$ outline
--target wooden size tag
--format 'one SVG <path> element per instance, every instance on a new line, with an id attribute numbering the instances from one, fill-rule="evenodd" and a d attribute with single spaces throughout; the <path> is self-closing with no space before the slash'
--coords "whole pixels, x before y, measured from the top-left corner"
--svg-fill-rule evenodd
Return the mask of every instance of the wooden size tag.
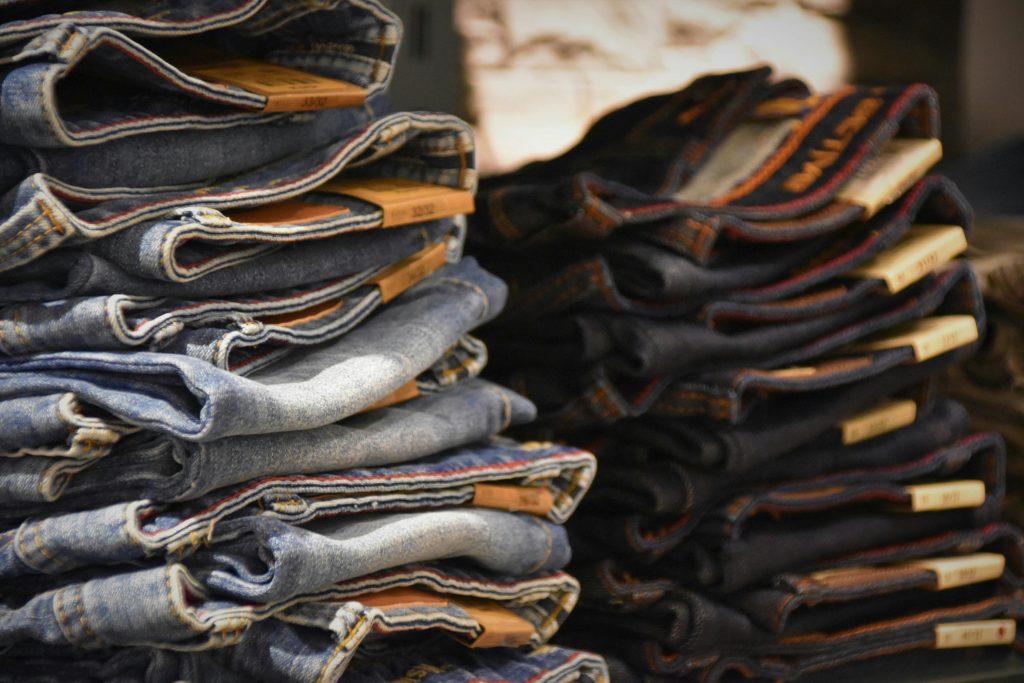
<path id="1" fill-rule="evenodd" d="M 981 507 L 985 500 L 986 490 L 984 482 L 977 480 L 962 480 L 905 486 L 904 491 L 910 498 L 911 512 L 922 512 Z"/>
<path id="2" fill-rule="evenodd" d="M 367 90 L 354 84 L 279 65 L 246 58 L 237 58 L 214 63 L 186 67 L 185 71 L 190 75 L 215 83 L 233 85 L 266 98 L 263 112 L 293 112 L 359 106 L 364 103 L 368 95 Z"/>
<path id="3" fill-rule="evenodd" d="M 928 170 L 942 158 L 942 146 L 938 139 L 897 138 L 890 141 L 870 160 L 837 192 L 836 199 L 864 207 L 865 213 L 864 218 L 871 218 L 883 207 L 891 203 L 925 175 Z"/>
<path id="4" fill-rule="evenodd" d="M 913 349 L 915 360 L 921 362 L 976 341 L 979 335 L 976 319 L 969 315 L 949 315 L 925 318 L 898 327 L 888 332 L 885 337 L 854 347 L 859 350 L 877 350 L 909 346 Z"/>
<path id="5" fill-rule="evenodd" d="M 935 649 L 942 649 L 978 647 L 994 645 L 1003 645 L 1012 643 L 1016 636 L 1016 621 L 1012 619 L 995 619 L 979 621 L 959 622 L 935 625 Z"/>
<path id="6" fill-rule="evenodd" d="M 442 242 L 430 246 L 388 267 L 367 282 L 379 288 L 381 295 L 381 303 L 387 303 L 408 289 L 439 269 L 447 263 L 447 246 Z"/>
<path id="7" fill-rule="evenodd" d="M 380 207 L 383 212 L 382 227 L 388 228 L 463 214 L 472 213 L 474 209 L 473 194 L 468 190 L 398 178 L 380 178 L 376 179 L 350 179 L 331 181 L 318 187 L 318 191 L 352 196 Z"/>
<path id="8" fill-rule="evenodd" d="M 879 279 L 884 281 L 889 292 L 895 294 L 933 272 L 967 249 L 967 239 L 963 227 L 947 225 L 921 225 L 914 227 L 896 244 L 867 263 L 848 272 L 847 276 L 865 279 Z"/>
<path id="9" fill-rule="evenodd" d="M 536 633 L 533 624 L 523 617 L 509 609 L 494 603 L 464 600 L 460 599 L 452 601 L 467 612 L 483 629 L 483 633 L 469 645 L 473 648 L 516 647 L 530 644 Z"/>
<path id="10" fill-rule="evenodd" d="M 228 215 L 234 223 L 281 225 L 302 224 L 322 220 L 329 219 L 351 213 L 349 208 L 342 206 L 335 206 L 309 203 L 297 200 L 285 200 L 250 209 L 229 212 Z"/>
<path id="11" fill-rule="evenodd" d="M 545 487 L 481 484 L 474 484 L 474 496 L 471 504 L 480 507 L 492 508 L 516 512 L 525 512 L 540 516 L 545 516 L 550 512 L 554 504 L 554 497 L 550 489 Z"/>
<path id="12" fill-rule="evenodd" d="M 1005 566 L 1005 557 L 997 553 L 976 553 L 972 555 L 937 558 L 933 558 L 905 563 L 910 566 L 919 567 L 933 572 L 936 578 L 934 589 L 939 591 L 997 579 L 1002 576 Z"/>
<path id="13" fill-rule="evenodd" d="M 411 380 L 390 394 L 360 412 L 367 412 L 397 404 L 415 398 L 419 396 L 419 390 L 415 380 Z"/>
<path id="14" fill-rule="evenodd" d="M 912 424 L 916 420 L 917 412 L 917 405 L 913 400 L 905 399 L 885 401 L 881 404 L 847 419 L 840 423 L 843 445 L 850 445 L 864 441 Z"/>

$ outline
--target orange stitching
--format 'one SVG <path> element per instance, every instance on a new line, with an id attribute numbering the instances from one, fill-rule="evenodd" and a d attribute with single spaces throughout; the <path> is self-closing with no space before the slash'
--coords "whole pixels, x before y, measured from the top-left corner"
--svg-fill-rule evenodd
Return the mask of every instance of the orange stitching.
<path id="1" fill-rule="evenodd" d="M 826 99 L 812 112 L 779 150 L 752 176 L 728 193 L 710 202 L 711 206 L 721 206 L 747 195 L 777 173 L 782 166 L 796 151 L 805 138 L 810 134 L 821 120 L 841 101 L 856 91 L 856 87 L 848 86 L 841 89 Z"/>

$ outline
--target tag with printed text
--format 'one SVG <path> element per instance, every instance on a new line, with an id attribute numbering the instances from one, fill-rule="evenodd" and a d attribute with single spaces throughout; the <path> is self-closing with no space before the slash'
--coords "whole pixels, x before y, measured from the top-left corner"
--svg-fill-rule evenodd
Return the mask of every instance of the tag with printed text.
<path id="1" fill-rule="evenodd" d="M 363 105 L 368 95 L 366 89 L 350 83 L 275 64 L 244 58 L 237 58 L 210 64 L 206 64 L 185 68 L 189 75 L 214 83 L 232 85 L 267 98 L 263 110 L 267 113 L 309 111 Z"/>
<path id="2" fill-rule="evenodd" d="M 936 270 L 967 249 L 967 239 L 963 229 L 958 226 L 936 225 L 919 225 L 913 227 L 899 242 L 867 263 L 845 274 L 850 277 L 883 280 L 889 293 L 897 293 Z"/>
<path id="3" fill-rule="evenodd" d="M 959 622 L 935 625 L 935 649 L 944 649 L 978 647 L 997 645 L 1005 645 L 1014 642 L 1016 635 L 1016 621 L 1012 619 L 995 619 L 981 621 Z"/>
<path id="4" fill-rule="evenodd" d="M 913 400 L 902 399 L 888 401 L 842 421 L 840 425 L 842 433 L 842 444 L 847 445 L 852 445 L 896 430 L 909 425 L 915 421 L 917 413 L 917 405 Z"/>
<path id="5" fill-rule="evenodd" d="M 972 315 L 949 315 L 924 318 L 899 327 L 887 333 L 885 337 L 857 345 L 856 350 L 878 350 L 908 346 L 912 348 L 915 360 L 921 362 L 976 341 L 979 336 L 977 322 Z"/>
<path id="6" fill-rule="evenodd" d="M 473 194 L 469 190 L 399 178 L 355 179 L 331 181 L 318 187 L 318 191 L 351 196 L 376 205 L 382 209 L 383 214 L 381 227 L 393 227 L 464 214 L 472 213 L 474 209 Z"/>
<path id="7" fill-rule="evenodd" d="M 998 579 L 1002 576 L 1005 566 L 1005 557 L 997 553 L 977 553 L 969 555 L 953 557 L 933 558 L 911 562 L 907 565 L 930 570 L 936 576 L 935 590 L 944 590 Z"/>
<path id="8" fill-rule="evenodd" d="M 940 141 L 934 138 L 917 139 L 911 138 L 897 138 L 890 141 L 848 182 L 837 192 L 836 199 L 864 207 L 865 213 L 864 218 L 871 218 L 883 207 L 891 203 L 925 175 L 930 168 L 942 158 L 942 147 Z"/>
<path id="9" fill-rule="evenodd" d="M 904 491 L 910 498 L 910 507 L 912 512 L 922 512 L 981 507 L 985 503 L 986 489 L 984 482 L 977 480 L 963 480 L 905 486 Z"/>

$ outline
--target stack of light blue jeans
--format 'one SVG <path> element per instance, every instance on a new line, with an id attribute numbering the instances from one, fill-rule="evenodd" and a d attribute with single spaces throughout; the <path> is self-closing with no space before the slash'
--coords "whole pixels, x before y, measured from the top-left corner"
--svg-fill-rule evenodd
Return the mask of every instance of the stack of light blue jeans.
<path id="1" fill-rule="evenodd" d="M 471 332 L 503 310 L 508 288 L 462 252 L 475 177 L 471 129 L 449 114 L 388 112 L 385 94 L 402 32 L 398 18 L 372 0 L 197 0 L 187 3 L 93 2 L 87 10 L 50 15 L 50 3 L 20 0 L 0 8 L 0 186 L 0 631 L 0 680 L 293 681 L 414 679 L 433 682 L 607 680 L 606 664 L 596 654 L 545 645 L 576 604 L 580 584 L 563 570 L 571 555 L 564 527 L 595 476 L 594 456 L 566 445 L 511 440 L 498 434 L 535 418 L 532 402 L 480 377 L 489 351 Z M 356 99 L 331 99 L 302 91 L 302 101 L 252 87 L 254 71 L 289 85 L 318 77 Z M 249 73 L 235 86 L 227 75 Z"/>

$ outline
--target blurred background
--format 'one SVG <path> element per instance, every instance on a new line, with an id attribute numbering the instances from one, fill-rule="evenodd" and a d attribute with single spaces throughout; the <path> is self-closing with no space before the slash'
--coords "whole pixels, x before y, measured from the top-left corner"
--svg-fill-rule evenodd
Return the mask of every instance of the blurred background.
<path id="1" fill-rule="evenodd" d="M 460 115 L 477 127 L 479 168 L 484 175 L 509 170 L 530 160 L 552 156 L 573 144 L 594 118 L 613 107 L 648 94 L 679 89 L 701 73 L 739 69 L 764 62 L 775 67 L 778 76 L 797 76 L 818 90 L 831 90 L 844 83 L 875 84 L 926 82 L 938 91 L 942 108 L 946 171 L 964 167 L 970 157 L 989 156 L 1021 173 L 1024 123 L 1024 2 L 1017 0 L 477 0 L 390 0 L 389 6 L 404 19 L 406 33 L 392 90 L 397 108 L 449 111 Z M 971 200 L 984 211 L 990 200 L 982 187 Z M 970 182 L 964 182 L 969 197 L 976 193 Z M 1023 201 L 1007 197 L 997 201 Z"/>

